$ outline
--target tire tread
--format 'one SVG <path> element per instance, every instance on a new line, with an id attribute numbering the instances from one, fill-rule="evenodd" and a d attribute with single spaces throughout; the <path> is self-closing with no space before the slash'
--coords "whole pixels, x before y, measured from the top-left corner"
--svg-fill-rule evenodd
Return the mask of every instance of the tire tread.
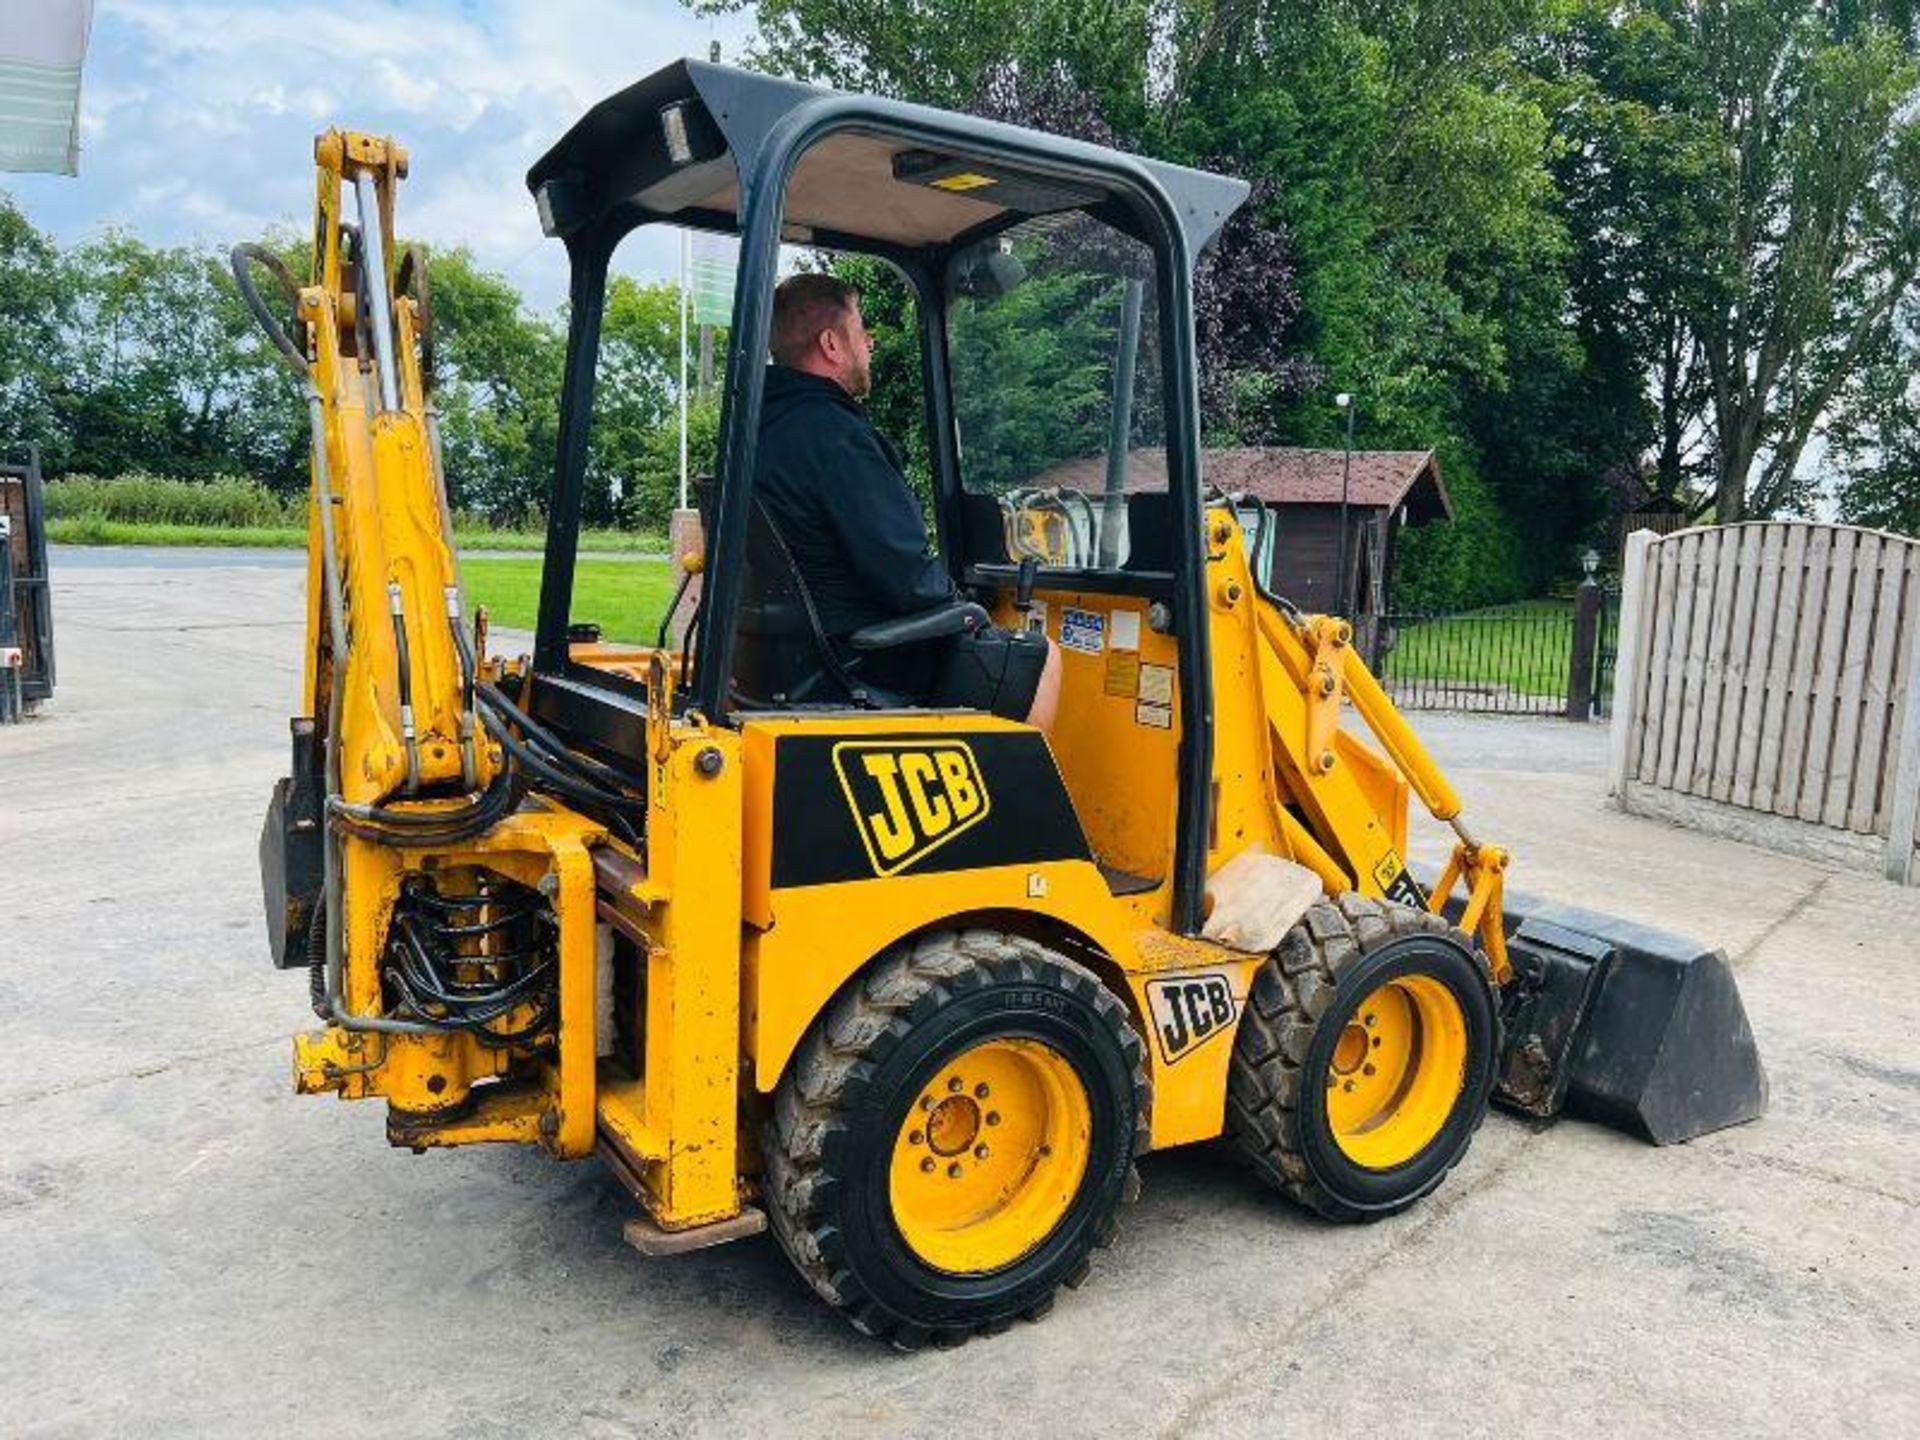
<path id="1" fill-rule="evenodd" d="M 1314 904 L 1257 971 L 1230 1062 L 1226 1130 L 1235 1149 L 1253 1171 L 1293 1201 L 1329 1220 L 1344 1222 L 1378 1219 L 1404 1210 L 1422 1196 L 1385 1210 L 1361 1210 L 1342 1201 L 1315 1180 L 1301 1151 L 1299 1113 L 1304 1079 L 1303 1066 L 1318 1022 L 1332 1003 L 1343 975 L 1356 961 L 1396 940 L 1423 933 L 1448 938 L 1470 953 L 1485 973 L 1485 961 L 1469 937 L 1443 919 L 1424 910 L 1349 892 Z M 1452 1162 L 1420 1194 L 1430 1193 L 1453 1168 Z M 1462 1145 L 1453 1157 L 1455 1164 L 1468 1147 Z M 1476 1131 L 1485 1111 L 1483 1106 L 1473 1125 Z"/>
<path id="2" fill-rule="evenodd" d="M 955 998 L 988 983 L 1053 984 L 1090 1002 L 1112 1029 L 1129 1066 L 1136 1122 L 1120 1204 L 1131 1203 L 1140 1190 L 1135 1160 L 1149 1145 L 1148 1089 L 1143 1046 L 1126 1008 L 1099 978 L 1080 964 L 1023 936 L 987 929 L 928 931 L 879 958 L 856 984 L 848 986 L 811 1028 L 780 1087 L 766 1132 L 764 1198 L 773 1233 L 810 1287 L 862 1332 L 909 1351 L 930 1344 L 949 1346 L 1006 1329 L 1011 1317 L 1001 1316 L 959 1326 L 931 1327 L 897 1317 L 868 1294 L 844 1258 L 844 1238 L 831 1220 L 833 1146 L 844 1132 L 843 1112 L 914 1025 Z M 1091 1260 L 1082 1256 L 1045 1295 L 1025 1307 L 1023 1316 L 1036 1321 L 1051 1308 L 1058 1282 L 1075 1289 L 1085 1278 Z M 1091 1229 L 1094 1247 L 1109 1247 L 1117 1231 L 1117 1217 L 1108 1215 Z"/>

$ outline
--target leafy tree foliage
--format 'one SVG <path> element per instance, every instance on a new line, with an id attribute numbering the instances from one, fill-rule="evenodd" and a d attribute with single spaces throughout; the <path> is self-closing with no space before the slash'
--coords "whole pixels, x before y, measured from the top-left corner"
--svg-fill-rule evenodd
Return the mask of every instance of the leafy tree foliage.
<path id="1" fill-rule="evenodd" d="M 234 290 L 223 250 L 153 246 L 119 231 L 62 252 L 0 193 L 0 437 L 41 444 L 52 472 L 190 478 L 247 475 L 282 496 L 302 493 L 309 482 L 306 407 Z M 564 339 L 560 316 L 530 314 L 514 285 L 456 248 L 428 253 L 438 407 L 451 504 L 504 522 L 538 520 L 551 484 Z M 638 524 L 664 528 L 677 486 L 648 488 L 661 453 L 671 454 L 677 481 L 678 291 L 617 276 L 610 285 L 603 334 L 600 401 L 590 447 L 584 517 L 589 525 Z M 266 236 L 297 276 L 310 264 L 303 236 Z"/>
<path id="2" fill-rule="evenodd" d="M 0 435 L 14 442 L 49 444 L 53 438 L 46 393 L 57 371 L 56 359 L 71 306 L 57 248 L 35 229 L 9 197 L 0 192 Z"/>
<path id="3" fill-rule="evenodd" d="M 1584 5 L 1563 37 L 1556 80 L 1562 122 L 1574 143 L 1560 173 L 1582 245 L 1575 292 L 1610 348 L 1618 388 L 1636 367 L 1652 377 L 1656 490 L 1673 498 L 1702 483 L 1701 508 L 1723 522 L 1812 507 L 1814 478 L 1801 462 L 1811 439 L 1833 420 L 1836 404 L 1880 393 L 1854 381 L 1894 335 L 1895 318 L 1920 276 L 1920 135 L 1911 112 L 1920 74 L 1911 55 L 1913 15 L 1906 5 L 1816 5 L 1794 0 L 1649 0 L 1631 7 Z"/>
<path id="4" fill-rule="evenodd" d="M 1211 264 L 1230 284 L 1201 309 L 1209 442 L 1338 444 L 1340 422 L 1327 391 L 1356 395 L 1361 445 L 1437 448 L 1460 519 L 1455 526 L 1407 537 L 1408 598 L 1434 603 L 1536 591 L 1607 524 L 1609 474 L 1643 474 L 1645 489 L 1707 505 L 1722 520 L 1810 504 L 1808 441 L 1830 426 L 1857 468 L 1880 450 L 1857 448 L 1878 417 L 1899 424 L 1885 385 L 1867 383 L 1877 357 L 1915 353 L 1895 322 L 1920 273 L 1912 4 L 1791 0 L 1175 0 L 1162 4 L 1037 0 L 1013 13 L 995 0 L 760 0 L 757 63 L 778 72 L 983 112 L 1242 175 L 1258 187 L 1246 215 L 1263 249 L 1236 257 L 1225 242 Z"/>
<path id="5" fill-rule="evenodd" d="M 1355 396 L 1359 446 L 1436 450 L 1457 518 L 1400 540 L 1400 604 L 1440 607 L 1536 594 L 1609 530 L 1619 492 L 1663 494 L 1721 521 L 1812 508 L 1821 484 L 1843 517 L 1920 528 L 1920 35 L 1910 0 L 758 0 L 753 64 L 782 74 L 939 104 L 1245 177 L 1254 188 L 1196 276 L 1203 432 L 1208 444 L 1340 445 L 1336 391 Z M 200 477 L 242 470 L 291 495 L 306 485 L 304 415 L 209 251 L 154 247 L 115 233 L 62 252 L 0 195 L 0 434 L 42 442 L 55 468 Z M 1099 452 L 1111 399 L 1118 272 L 1076 279 L 1035 263 L 1032 282 L 999 298 L 956 303 L 955 361 L 996 379 L 956 398 L 971 469 L 1015 482 L 1055 459 Z M 565 317 L 531 313 L 508 281 L 454 248 L 431 256 L 445 454 L 455 504 L 505 519 L 542 512 L 552 469 Z M 610 289 L 584 511 L 590 522 L 662 525 L 678 484 L 678 295 L 621 278 Z M 860 284 L 875 343 L 873 412 L 923 488 L 929 471 L 915 305 L 900 275 L 877 261 L 825 261 Z M 693 469 L 711 470 L 718 407 L 693 405 Z M 1141 373 L 1135 443 L 1156 424 L 1153 376 Z M 700 8 L 740 9 L 748 0 L 692 0 Z"/>
<path id="6" fill-rule="evenodd" d="M 1714 194 L 1714 246 L 1702 257 L 1711 279 L 1691 316 L 1709 375 L 1715 438 L 1715 512 L 1722 522 L 1806 504 L 1798 460 L 1841 386 L 1889 331 L 1896 309 L 1920 277 L 1920 125 L 1907 115 L 1920 74 L 1900 37 L 1848 7 L 1832 10 L 1779 0 L 1727 0 L 1714 4 L 1662 6 L 1696 58 L 1701 81 L 1718 107 L 1725 150 Z"/>

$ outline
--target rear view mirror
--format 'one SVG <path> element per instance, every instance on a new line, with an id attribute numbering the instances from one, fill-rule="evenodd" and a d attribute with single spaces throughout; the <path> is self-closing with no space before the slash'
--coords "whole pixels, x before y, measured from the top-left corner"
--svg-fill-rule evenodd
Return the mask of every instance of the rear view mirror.
<path id="1" fill-rule="evenodd" d="M 953 293 L 981 299 L 994 299 L 1009 293 L 1026 278 L 1026 267 L 1003 241 L 990 240 L 968 247 L 955 255 L 950 270 Z"/>

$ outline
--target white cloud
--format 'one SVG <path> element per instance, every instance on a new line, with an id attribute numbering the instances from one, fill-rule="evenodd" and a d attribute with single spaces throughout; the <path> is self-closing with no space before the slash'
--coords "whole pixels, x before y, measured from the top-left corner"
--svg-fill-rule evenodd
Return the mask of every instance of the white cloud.
<path id="1" fill-rule="evenodd" d="M 311 140 L 328 124 L 392 134 L 412 152 L 412 173 L 399 198 L 402 232 L 437 245 L 467 244 L 486 265 L 506 269 L 537 306 L 551 306 L 565 296 L 564 260 L 558 243 L 542 240 L 523 181 L 526 169 L 592 103 L 684 54 L 704 54 L 711 37 L 737 55 L 749 24 L 738 15 L 715 22 L 694 16 L 673 0 L 248 0 L 112 0 L 98 11 L 84 83 L 81 177 L 9 176 L 4 182 L 35 222 L 71 242 L 115 224 L 157 244 L 231 242 L 277 224 L 304 229 L 311 206 Z M 670 272 L 676 251 L 666 238 L 641 236 L 620 268 L 658 274 Z"/>

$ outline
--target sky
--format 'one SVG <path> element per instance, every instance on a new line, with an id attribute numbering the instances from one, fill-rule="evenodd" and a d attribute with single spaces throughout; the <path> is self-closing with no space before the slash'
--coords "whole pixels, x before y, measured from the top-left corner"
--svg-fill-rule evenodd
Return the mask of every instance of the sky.
<path id="1" fill-rule="evenodd" d="M 153 244 L 231 244 L 276 224 L 304 231 L 312 213 L 312 139 L 331 125 L 390 135 L 410 150 L 411 171 L 399 194 L 400 233 L 436 246 L 466 245 L 486 267 L 506 273 L 537 309 L 559 304 L 567 290 L 563 247 L 542 236 L 523 178 L 528 167 L 592 104 L 679 57 L 702 56 L 716 39 L 725 58 L 738 58 L 751 31 L 750 13 L 704 19 L 672 0 L 99 0 L 83 79 L 79 178 L 0 174 L 0 182 L 37 226 L 69 245 L 119 227 Z M 679 263 L 677 241 L 656 228 L 625 245 L 617 268 L 644 277 L 670 277 Z"/>

